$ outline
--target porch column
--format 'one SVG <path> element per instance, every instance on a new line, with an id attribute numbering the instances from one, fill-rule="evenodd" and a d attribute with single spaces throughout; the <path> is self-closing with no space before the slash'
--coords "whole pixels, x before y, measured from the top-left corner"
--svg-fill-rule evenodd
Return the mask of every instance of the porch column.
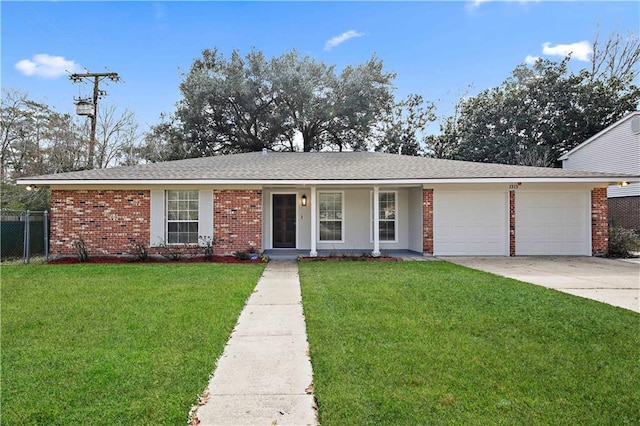
<path id="1" fill-rule="evenodd" d="M 317 239 L 317 204 L 316 187 L 312 185 L 311 190 L 310 200 L 311 220 L 311 248 L 309 256 L 312 257 L 316 257 L 318 256 L 316 243 Z"/>
<path id="2" fill-rule="evenodd" d="M 380 256 L 379 231 L 379 187 L 374 185 L 373 192 L 373 237 L 374 247 L 372 252 L 372 256 L 376 257 Z"/>

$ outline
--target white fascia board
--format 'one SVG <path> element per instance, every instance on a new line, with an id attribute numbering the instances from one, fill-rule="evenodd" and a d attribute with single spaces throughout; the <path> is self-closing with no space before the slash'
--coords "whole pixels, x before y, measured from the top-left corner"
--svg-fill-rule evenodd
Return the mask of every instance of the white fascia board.
<path id="1" fill-rule="evenodd" d="M 516 182 L 539 183 L 574 183 L 581 182 L 608 183 L 615 184 L 620 181 L 633 182 L 640 182 L 640 176 L 614 175 L 603 177 L 516 177 L 494 178 L 455 178 L 433 179 L 400 179 L 378 180 L 125 180 L 44 180 L 22 179 L 17 180 L 18 185 L 47 185 L 70 186 L 95 185 L 154 185 L 158 186 L 175 185 L 268 185 L 272 186 L 291 185 L 381 185 L 413 185 L 450 183 L 511 183 Z"/>

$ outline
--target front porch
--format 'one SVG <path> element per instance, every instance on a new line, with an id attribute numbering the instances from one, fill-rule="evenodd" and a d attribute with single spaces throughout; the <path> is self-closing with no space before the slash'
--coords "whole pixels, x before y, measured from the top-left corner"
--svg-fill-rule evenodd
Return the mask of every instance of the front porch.
<path id="1" fill-rule="evenodd" d="M 425 251 L 425 228 L 425 216 L 429 225 L 429 212 L 424 210 L 431 207 L 431 201 L 423 197 L 431 191 L 423 191 L 422 187 L 413 185 L 399 186 L 357 185 L 328 186 L 305 186 L 289 187 L 285 186 L 263 187 L 262 221 L 263 251 L 270 255 L 296 257 L 300 255 L 326 257 L 332 254 L 356 256 L 367 255 L 378 256 L 390 253 L 415 254 L 431 253 L 429 246 Z"/>

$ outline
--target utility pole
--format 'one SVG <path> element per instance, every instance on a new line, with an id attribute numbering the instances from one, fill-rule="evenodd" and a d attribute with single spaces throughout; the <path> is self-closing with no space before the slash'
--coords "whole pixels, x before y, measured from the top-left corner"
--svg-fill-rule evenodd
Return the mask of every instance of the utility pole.
<path id="1" fill-rule="evenodd" d="M 91 131 L 89 145 L 87 167 L 89 169 L 94 169 L 94 162 L 96 138 L 98 103 L 99 98 L 106 95 L 106 92 L 99 90 L 99 83 L 106 78 L 114 82 L 118 82 L 120 78 L 118 74 L 114 72 L 104 73 L 87 73 L 81 74 L 75 73 L 70 75 L 70 80 L 74 83 L 82 82 L 85 79 L 90 81 L 93 80 L 93 96 L 91 100 L 80 98 L 76 99 L 77 111 L 77 115 L 85 115 L 89 117 L 91 121 Z"/>

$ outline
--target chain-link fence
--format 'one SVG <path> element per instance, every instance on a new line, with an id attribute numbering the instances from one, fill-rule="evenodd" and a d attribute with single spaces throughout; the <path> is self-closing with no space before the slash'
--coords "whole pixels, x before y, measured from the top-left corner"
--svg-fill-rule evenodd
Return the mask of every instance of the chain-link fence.
<path id="1" fill-rule="evenodd" d="M 47 211 L 18 211 L 2 210 L 0 213 L 0 261 L 23 259 L 24 263 L 29 263 L 30 258 L 34 256 L 44 256 L 48 261 L 49 241 L 49 216 Z"/>

